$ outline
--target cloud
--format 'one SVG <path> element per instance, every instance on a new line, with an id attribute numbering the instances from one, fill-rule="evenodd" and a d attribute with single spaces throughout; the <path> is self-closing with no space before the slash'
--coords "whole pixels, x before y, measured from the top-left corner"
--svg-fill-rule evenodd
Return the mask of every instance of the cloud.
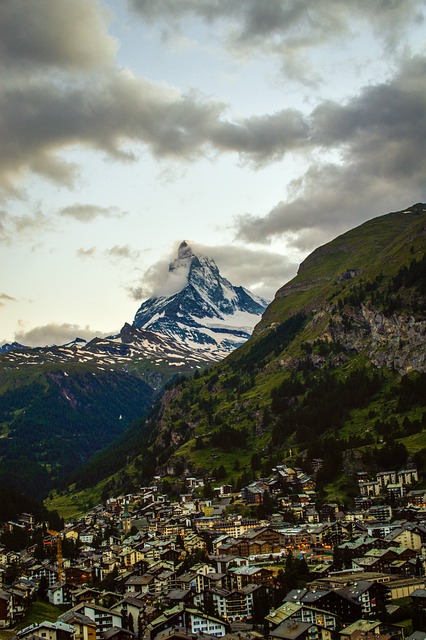
<path id="1" fill-rule="evenodd" d="M 82 327 L 76 324 L 64 323 L 60 324 L 56 323 L 51 323 L 41 326 L 35 327 L 29 330 L 23 329 L 15 333 L 14 339 L 18 342 L 27 346 L 33 346 L 60 345 L 65 344 L 73 340 L 77 337 L 87 340 L 97 337 L 105 337 L 106 333 L 94 330 L 88 326 Z"/>
<path id="2" fill-rule="evenodd" d="M 136 261 L 140 255 L 140 251 L 133 249 L 128 245 L 116 245 L 105 251 L 106 257 L 111 259 L 114 261 L 129 260 Z"/>
<path id="3" fill-rule="evenodd" d="M 104 250 L 101 255 L 103 258 L 115 263 L 123 261 L 137 261 L 140 256 L 140 251 L 133 249 L 128 245 L 116 245 Z M 87 248 L 79 248 L 76 252 L 77 257 L 83 259 L 88 259 L 95 258 L 99 253 L 95 246 Z"/>
<path id="4" fill-rule="evenodd" d="M 279 287 L 296 274 L 298 265 L 294 260 L 279 253 L 258 248 L 254 249 L 237 245 L 228 245 L 207 246 L 196 243 L 189 243 L 195 252 L 213 258 L 218 266 L 222 275 L 228 279 L 235 286 L 243 286 L 270 301 Z"/>
<path id="5" fill-rule="evenodd" d="M 343 55 L 349 42 L 363 39 L 367 33 L 382 49 L 388 61 L 403 51 L 406 44 L 404 37 L 409 28 L 424 21 L 424 0 L 377 0 L 371 3 L 364 0 L 314 0 L 276 0 L 264 2 L 257 0 L 214 0 L 131 0 L 131 5 L 146 24 L 154 25 L 160 23 L 165 33 L 171 33 L 165 40 L 173 43 L 179 30 L 186 31 L 193 37 L 194 31 L 187 28 L 194 20 L 203 23 L 209 29 L 215 28 L 215 38 L 233 55 L 240 61 L 249 58 L 258 59 L 262 55 L 277 60 L 283 77 L 306 86 L 321 88 L 321 83 L 328 80 L 324 73 L 322 53 L 331 46 L 340 46 Z M 349 56 L 348 65 L 353 62 Z M 360 45 L 366 47 L 365 41 Z"/>
<path id="6" fill-rule="evenodd" d="M 54 227 L 51 221 L 46 215 L 39 211 L 32 213 L 17 215 L 10 214 L 4 210 L 0 212 L 0 241 L 8 244 L 13 241 L 15 242 L 19 239 L 31 239 L 38 234 L 45 231 L 51 231 Z"/>
<path id="7" fill-rule="evenodd" d="M 243 286 L 270 301 L 279 287 L 296 274 L 298 264 L 282 255 L 268 250 L 252 249 L 238 245 L 228 246 L 207 246 L 192 241 L 188 243 L 194 253 L 204 256 L 213 258 L 218 266 L 222 276 L 228 279 L 235 286 Z M 153 265 L 143 274 L 140 281 L 127 289 L 132 299 L 139 302 L 150 297 L 167 296 L 180 291 L 187 283 L 188 269 L 184 266 L 180 269 L 174 268 L 171 272 L 168 267 L 175 261 L 177 254 L 177 244 L 173 248 L 168 258 L 164 258 Z"/>
<path id="8" fill-rule="evenodd" d="M 197 92 L 181 93 L 174 88 L 154 84 L 143 78 L 136 78 L 127 72 L 112 70 L 97 77 L 97 81 L 74 87 L 55 84 L 48 80 L 41 80 L 19 88 L 13 87 L 5 90 L 0 98 L 0 135 L 3 142 L 0 152 L 0 186 L 11 192 L 28 172 L 33 172 L 59 184 L 72 187 L 79 171 L 75 164 L 67 162 L 60 157 L 60 152 L 74 145 L 89 147 L 119 160 L 132 161 L 136 159 L 128 145 L 145 144 L 157 158 L 164 158 L 191 161 L 210 152 L 230 152 L 240 154 L 245 159 L 260 164 L 282 157 L 286 152 L 308 145 L 308 126 L 303 115 L 294 109 L 285 109 L 277 113 L 230 122 L 225 118 L 226 106 L 217 100 L 207 99 Z M 98 215 L 106 215 L 110 210 L 83 204 L 64 209 L 62 213 L 82 220 L 89 220 Z"/>
<path id="9" fill-rule="evenodd" d="M 106 207 L 90 204 L 77 204 L 79 203 L 65 207 L 59 211 L 59 215 L 72 218 L 80 222 L 85 223 L 91 222 L 97 218 L 119 218 L 126 214 L 115 207 Z"/>
<path id="10" fill-rule="evenodd" d="M 4 306 L 8 303 L 11 302 L 15 302 L 18 300 L 17 299 L 5 293 L 0 293 L 0 306 Z"/>
<path id="11" fill-rule="evenodd" d="M 94 150 L 116 160 L 134 162 L 138 145 L 145 145 L 156 158 L 187 162 L 213 154 L 233 153 L 257 167 L 281 159 L 287 152 L 310 151 L 315 145 L 337 144 L 339 134 L 344 145 L 345 128 L 357 125 L 348 108 L 344 114 L 334 103 L 320 104 L 310 117 L 295 109 L 285 108 L 273 113 L 246 118 L 230 117 L 227 104 L 195 91 L 181 92 L 173 87 L 136 77 L 128 70 L 114 67 L 114 43 L 107 33 L 107 22 L 101 4 L 87 0 L 77 0 L 71 4 L 66 0 L 42 0 L 38 3 L 27 3 L 22 0 L 6 0 L 4 14 L 8 29 L 0 54 L 18 61 L 31 60 L 40 65 L 53 63 L 64 68 L 64 74 L 33 73 L 31 77 L 20 71 L 5 78 L 0 100 L 0 186 L 9 196 L 16 196 L 18 187 L 30 172 L 71 189 L 79 174 L 79 166 L 60 156 L 65 150 L 77 147 Z M 420 6 L 415 0 L 369 3 L 361 0 L 351 3 L 335 0 L 275 2 L 260 3 L 256 0 L 238 1 L 159 0 L 135 2 L 134 7 L 145 20 L 181 20 L 190 14 L 206 22 L 230 21 L 238 34 L 238 41 L 263 43 L 269 39 L 281 48 L 281 36 L 285 41 L 287 67 L 297 74 L 297 63 L 293 51 L 346 32 L 352 27 L 351 18 L 370 19 L 372 24 L 402 25 L 414 18 Z M 83 203 L 63 210 L 61 214 L 83 221 L 114 214 L 113 210 Z M 67 73 L 73 65 L 83 73 L 77 74 Z M 21 35 L 25 25 L 28 37 Z"/>
<path id="12" fill-rule="evenodd" d="M 153 297 L 169 296 L 182 290 L 187 284 L 189 271 L 188 266 L 175 266 L 173 270 L 168 269 L 176 257 L 177 251 L 174 251 L 173 255 L 168 259 L 163 259 L 158 261 L 147 269 L 142 276 L 141 281 L 127 288 L 128 293 L 134 300 L 138 301 Z"/>
<path id="13" fill-rule="evenodd" d="M 77 11 L 66 11 L 70 4 L 65 0 L 41 0 L 40 16 L 34 16 L 36 3 L 5 0 L 7 23 L 12 31 L 19 31 L 23 23 L 30 25 L 28 49 L 37 61 L 37 43 L 42 41 L 42 20 L 49 31 L 55 28 L 47 13 L 57 11 L 70 22 L 64 33 L 65 68 L 71 67 L 74 53 L 65 44 L 78 34 L 86 17 L 93 30 L 94 49 L 82 33 L 75 63 L 85 72 L 79 76 L 46 74 L 6 80 L 0 98 L 0 188 L 15 197 L 19 186 L 30 172 L 71 189 L 75 184 L 80 168 L 60 156 L 64 150 L 77 147 L 94 150 L 116 160 L 131 162 L 136 160 L 136 150 L 142 143 L 156 158 L 188 162 L 214 154 L 233 153 L 257 167 L 279 160 L 289 152 L 315 154 L 315 162 L 302 179 L 291 210 L 301 211 L 307 193 L 311 198 L 321 186 L 323 175 L 328 189 L 335 189 L 333 174 L 343 180 L 348 176 L 364 188 L 361 165 L 379 173 L 378 180 L 386 188 L 392 172 L 398 177 L 402 171 L 412 182 L 416 170 L 413 150 L 417 154 L 421 136 L 412 139 L 413 122 L 421 123 L 423 80 L 417 71 L 418 87 L 400 75 L 399 81 L 369 87 L 345 105 L 323 101 L 309 115 L 288 107 L 270 114 L 245 118 L 231 117 L 226 104 L 194 91 L 183 93 L 175 88 L 136 77 L 127 70 L 113 67 L 113 43 L 106 31 L 106 20 L 99 2 L 76 0 Z M 289 50 L 308 47 L 355 28 L 350 18 L 369 20 L 373 26 L 391 30 L 396 23 L 399 28 L 418 17 L 421 5 L 415 0 L 383 0 L 373 3 L 357 0 L 353 3 L 336 0 L 274 2 L 209 0 L 133 0 L 134 7 L 146 21 L 180 21 L 191 15 L 208 23 L 226 20 L 238 35 L 239 42 L 282 44 Z M 82 203 L 61 210 L 61 214 L 83 222 L 120 214 L 117 210 Z M 286 203 L 281 203 L 262 220 L 260 240 L 280 232 L 282 215 L 291 216 Z M 2 50 L 4 56 L 31 57 L 18 36 L 16 44 L 8 36 Z M 319 154 L 331 148 L 342 154 L 343 162 L 334 166 L 318 163 Z M 258 217 L 240 219 L 240 237 L 253 238 Z M 54 60 L 57 42 L 46 40 L 47 54 L 39 43 L 39 59 Z M 110 60 L 104 67 L 91 56 L 96 49 L 101 60 Z M 28 10 L 28 21 L 20 22 L 24 4 Z M 341 191 L 345 195 L 352 190 L 349 184 L 342 186 Z M 323 202 L 334 207 L 330 194 Z M 58 66 L 62 59 L 58 53 Z"/>
<path id="14" fill-rule="evenodd" d="M 309 136 L 309 126 L 304 116 L 298 111 L 294 109 L 286 109 L 271 115 L 259 116 L 244 119 L 240 122 L 233 123 L 224 121 L 218 122 L 212 131 L 211 138 L 213 146 L 218 150 L 235 152 L 256 164 L 263 164 L 283 157 L 288 151 L 306 146 Z"/>
<path id="15" fill-rule="evenodd" d="M 220 33 L 234 53 L 255 54 L 260 50 L 280 56 L 287 71 L 298 68 L 300 74 L 302 65 L 295 59 L 306 51 L 325 43 L 352 35 L 358 23 L 366 24 L 388 46 L 398 44 L 405 26 L 422 19 L 422 6 L 420 0 L 379 0 L 375 2 L 336 0 L 277 0 L 271 2 L 260 2 L 256 0 L 217 0 L 213 2 L 209 0 L 132 0 L 133 9 L 147 22 L 152 23 L 160 21 L 174 28 L 187 24 L 189 18 L 195 18 L 207 24 L 220 23 Z"/>
<path id="16" fill-rule="evenodd" d="M 372 216 L 405 207 L 425 198 L 424 177 L 426 173 L 426 158 L 422 148 L 426 134 L 426 58 L 419 56 L 404 61 L 397 73 L 388 82 L 366 87 L 356 96 L 343 105 L 328 101 L 319 105 L 310 116 L 310 144 L 316 149 L 315 160 L 301 177 L 290 186 L 292 197 L 279 203 L 264 216 L 242 215 L 237 220 L 237 238 L 255 242 L 266 242 L 276 237 L 291 233 L 295 246 L 306 246 L 306 239 L 315 237 L 314 230 L 330 235 L 350 228 Z M 340 154 L 340 162 L 319 162 L 320 153 L 332 149 Z"/>
<path id="17" fill-rule="evenodd" d="M 76 252 L 77 257 L 78 257 L 82 259 L 87 259 L 95 257 L 96 253 L 96 249 L 95 247 L 91 247 L 86 249 L 84 248 L 79 248 Z"/>
<path id="18" fill-rule="evenodd" d="M 0 34 L 0 61 L 5 67 L 22 73 L 23 68 L 27 67 L 33 71 L 41 66 L 64 68 L 68 70 L 87 69 L 104 65 L 113 61 L 118 45 L 107 32 L 109 17 L 108 13 L 98 0 L 38 0 L 34 3 L 23 0 L 2 0 L 1 7 Z"/>
<path id="19" fill-rule="evenodd" d="M 76 165 L 63 160 L 58 154 L 68 147 L 78 145 L 88 147 L 123 161 L 135 161 L 135 154 L 127 148 L 129 144 L 145 143 L 155 156 L 189 160 L 203 153 L 224 107 L 217 101 L 204 99 L 197 93 L 182 94 L 174 88 L 154 84 L 143 78 L 137 79 L 128 72 L 110 70 L 80 84 L 63 86 L 48 79 L 40 79 L 19 87 L 13 86 L 6 88 L 0 96 L 0 136 L 3 142 L 0 152 L 0 186 L 12 193 L 15 186 L 28 172 L 33 172 L 59 184 L 72 187 L 78 174 Z"/>

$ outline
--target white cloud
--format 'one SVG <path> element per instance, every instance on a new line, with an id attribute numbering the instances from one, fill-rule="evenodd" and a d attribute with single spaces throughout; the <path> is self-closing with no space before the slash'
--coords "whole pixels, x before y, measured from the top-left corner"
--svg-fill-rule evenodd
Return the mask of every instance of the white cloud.
<path id="1" fill-rule="evenodd" d="M 23 328 L 15 333 L 15 340 L 20 343 L 30 347 L 42 346 L 61 345 L 71 341 L 78 337 L 87 340 L 97 337 L 102 337 L 108 334 L 104 332 L 98 331 L 92 329 L 88 326 L 83 327 L 75 324 L 65 323 L 50 323 L 45 325 L 32 328 L 27 330 Z"/>

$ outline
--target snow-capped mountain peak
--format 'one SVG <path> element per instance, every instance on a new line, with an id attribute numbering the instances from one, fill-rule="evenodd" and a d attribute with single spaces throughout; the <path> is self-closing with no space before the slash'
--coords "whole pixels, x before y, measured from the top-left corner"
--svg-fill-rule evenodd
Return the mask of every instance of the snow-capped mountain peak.
<path id="1" fill-rule="evenodd" d="M 192 249 L 189 244 L 185 241 L 183 241 L 180 245 L 178 249 L 178 260 L 182 260 L 187 258 L 191 258 L 194 254 Z"/>
<path id="2" fill-rule="evenodd" d="M 215 261 L 211 258 L 196 254 L 185 240 L 179 247 L 177 258 L 169 265 L 169 274 L 182 285 L 178 291 L 170 295 L 159 295 L 146 300 L 137 311 L 133 324 L 137 328 L 156 332 L 168 336 L 189 347 L 212 353 L 219 359 L 247 340 L 268 303 L 264 300 L 254 295 L 243 287 L 234 285 L 221 275 Z"/>

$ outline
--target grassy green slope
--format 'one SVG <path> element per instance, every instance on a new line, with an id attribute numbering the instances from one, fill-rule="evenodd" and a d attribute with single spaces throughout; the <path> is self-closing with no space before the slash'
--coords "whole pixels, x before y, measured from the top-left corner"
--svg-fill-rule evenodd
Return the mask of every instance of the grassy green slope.
<path id="1" fill-rule="evenodd" d="M 425 249 L 425 239 L 424 234 L 425 216 L 424 205 L 415 205 L 405 212 L 397 212 L 374 218 L 338 237 L 326 245 L 315 250 L 301 265 L 295 278 L 278 290 L 275 299 L 265 312 L 256 332 L 260 332 L 275 322 L 282 322 L 285 318 L 303 308 L 313 308 L 318 304 L 323 306 L 328 299 L 341 295 L 353 285 L 352 280 L 341 280 L 337 286 L 335 281 L 349 270 L 358 270 L 357 279 L 371 280 L 380 273 L 389 277 L 395 275 L 402 265 L 408 265 L 414 257 L 421 258 Z"/>

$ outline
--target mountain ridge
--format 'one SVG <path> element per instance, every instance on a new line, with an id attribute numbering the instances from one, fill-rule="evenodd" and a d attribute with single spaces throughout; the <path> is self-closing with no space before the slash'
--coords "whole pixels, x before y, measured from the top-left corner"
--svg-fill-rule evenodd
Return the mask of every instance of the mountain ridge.
<path id="1" fill-rule="evenodd" d="M 117 334 L 104 337 L 95 337 L 88 341 L 78 338 L 63 345 L 52 345 L 44 347 L 28 347 L 15 342 L 1 346 L 0 353 L 6 366 L 15 368 L 23 366 L 73 362 L 92 363 L 102 369 L 130 368 L 150 383 L 156 378 L 155 390 L 159 389 L 170 377 L 182 371 L 188 373 L 221 359 L 231 351 L 245 342 L 267 305 L 266 301 L 251 293 L 243 287 L 235 287 L 221 275 L 213 259 L 195 254 L 184 240 L 178 250 L 178 257 L 169 265 L 169 274 L 180 272 L 179 281 L 182 286 L 173 295 L 153 297 L 143 302 L 137 311 L 132 324 L 126 322 Z M 186 284 L 182 283 L 182 273 L 187 269 Z"/>

